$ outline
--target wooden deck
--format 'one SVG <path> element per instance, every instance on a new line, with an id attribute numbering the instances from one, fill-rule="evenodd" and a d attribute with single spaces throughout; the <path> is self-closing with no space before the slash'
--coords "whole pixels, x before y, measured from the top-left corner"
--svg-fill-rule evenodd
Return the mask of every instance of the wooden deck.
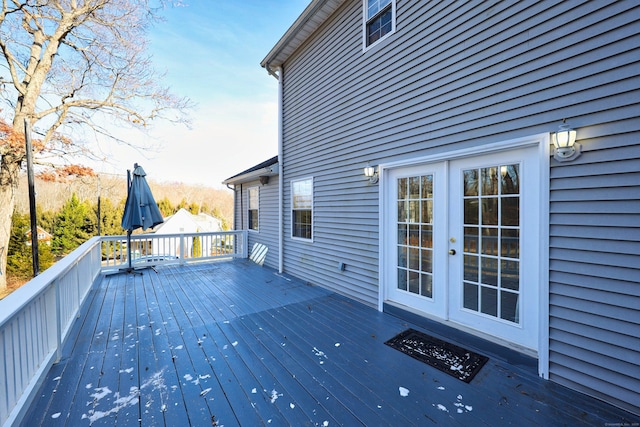
<path id="1" fill-rule="evenodd" d="M 245 260 L 183 266 L 168 266 L 136 276 L 121 274 L 103 278 L 91 292 L 58 364 L 54 365 L 22 425 L 27 426 L 115 426 L 256 426 L 260 425 L 327 426 L 491 425 L 545 426 L 568 425 L 632 425 L 640 420 L 630 414 L 537 377 L 534 364 L 496 352 L 469 385 L 384 345 L 385 341 L 409 327 L 422 328 L 315 286 L 311 286 Z"/>

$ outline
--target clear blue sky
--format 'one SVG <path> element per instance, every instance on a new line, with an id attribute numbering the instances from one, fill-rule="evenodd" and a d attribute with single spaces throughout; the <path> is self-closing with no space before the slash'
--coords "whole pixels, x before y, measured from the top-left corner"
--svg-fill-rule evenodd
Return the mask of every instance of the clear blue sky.
<path id="1" fill-rule="evenodd" d="M 167 124 L 156 125 L 145 143 L 156 145 L 157 149 L 141 154 L 121 147 L 103 146 L 114 164 L 101 167 L 105 172 L 122 173 L 136 161 L 144 166 L 150 180 L 177 181 L 219 187 L 222 180 L 277 154 L 277 80 L 266 72 L 259 64 L 308 4 L 310 0 L 184 0 L 185 6 L 170 8 L 164 14 L 166 21 L 156 25 L 151 32 L 151 50 L 156 68 L 166 72 L 165 83 L 176 95 L 189 97 L 198 105 L 192 112 L 192 128 Z M 140 136 L 131 135 L 132 142 L 140 142 Z"/>

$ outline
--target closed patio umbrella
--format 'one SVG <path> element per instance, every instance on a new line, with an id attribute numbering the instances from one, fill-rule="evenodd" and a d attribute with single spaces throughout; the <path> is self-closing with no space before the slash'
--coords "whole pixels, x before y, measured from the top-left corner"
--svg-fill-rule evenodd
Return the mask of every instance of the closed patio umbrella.
<path id="1" fill-rule="evenodd" d="M 128 193 L 122 220 L 121 225 L 127 232 L 128 266 L 127 272 L 132 272 L 131 247 L 131 233 L 138 228 L 147 229 L 163 223 L 163 218 L 146 180 L 146 174 L 142 167 L 135 163 L 131 180 L 128 172 Z"/>

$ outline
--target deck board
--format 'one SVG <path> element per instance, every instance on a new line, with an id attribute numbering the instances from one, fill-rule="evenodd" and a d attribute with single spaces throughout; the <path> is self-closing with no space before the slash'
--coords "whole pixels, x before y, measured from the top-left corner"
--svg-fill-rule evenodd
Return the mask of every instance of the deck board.
<path id="1" fill-rule="evenodd" d="M 409 327 L 421 327 L 331 292 L 243 260 L 183 266 L 167 266 L 135 275 L 121 274 L 105 277 L 92 289 L 65 346 L 62 360 L 52 368 L 21 425 L 28 426 L 124 426 L 299 425 L 303 426 L 362 425 L 372 426 L 403 425 L 567 425 L 639 422 L 636 416 L 539 378 L 531 365 L 514 363 L 490 351 L 490 360 L 469 385 L 384 345 L 385 341 Z M 445 328 L 427 332 L 444 339 L 451 339 Z M 464 346 L 459 334 L 451 334 L 455 344 Z M 400 386 L 410 391 L 408 396 L 401 396 Z"/>

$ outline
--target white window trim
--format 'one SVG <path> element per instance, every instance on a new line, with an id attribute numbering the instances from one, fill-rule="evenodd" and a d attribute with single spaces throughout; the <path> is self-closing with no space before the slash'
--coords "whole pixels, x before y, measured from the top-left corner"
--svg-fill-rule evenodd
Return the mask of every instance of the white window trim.
<path id="1" fill-rule="evenodd" d="M 260 229 L 260 186 L 253 186 L 248 188 L 247 189 L 247 231 L 258 233 Z M 258 197 L 258 202 L 257 200 L 258 205 L 256 209 L 257 213 L 258 225 L 256 229 L 250 228 L 250 222 L 249 213 L 251 209 L 251 199 L 250 195 L 251 191 L 255 189 L 257 191 Z"/>
<path id="2" fill-rule="evenodd" d="M 391 0 L 392 18 L 391 22 L 392 26 L 391 31 L 370 45 L 367 45 L 367 22 L 368 20 L 367 15 L 368 7 L 367 0 L 363 0 L 363 15 L 362 27 L 363 25 L 362 34 L 362 42 L 363 52 L 366 52 L 372 48 L 379 45 L 390 36 L 395 33 L 396 29 L 396 19 L 397 15 L 396 4 L 396 0 Z"/>
<path id="3" fill-rule="evenodd" d="M 314 206 L 314 193 L 315 182 L 313 177 L 304 177 L 306 178 L 295 179 L 290 182 L 290 208 L 289 217 L 291 222 L 290 227 L 290 239 L 308 243 L 313 243 L 315 237 L 315 229 Z M 293 214 L 294 208 L 293 203 L 294 189 L 293 191 L 294 183 L 311 180 L 311 239 L 294 236 L 294 229 Z"/>

